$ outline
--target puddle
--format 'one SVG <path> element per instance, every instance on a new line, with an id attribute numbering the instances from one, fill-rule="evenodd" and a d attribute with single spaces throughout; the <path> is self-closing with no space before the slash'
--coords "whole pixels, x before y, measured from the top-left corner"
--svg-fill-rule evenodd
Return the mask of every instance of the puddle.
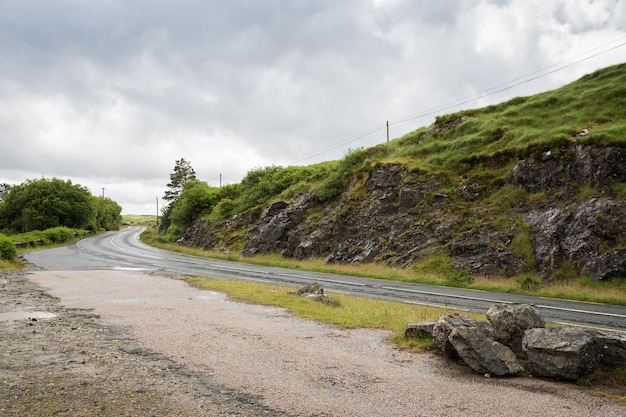
<path id="1" fill-rule="evenodd" d="M 16 311 L 14 312 L 10 312 L 0 313 L 0 322 L 5 321 L 28 320 L 33 319 L 37 320 L 46 319 L 50 319 L 58 316 L 50 312 L 40 311 L 29 312 L 23 311 Z"/>

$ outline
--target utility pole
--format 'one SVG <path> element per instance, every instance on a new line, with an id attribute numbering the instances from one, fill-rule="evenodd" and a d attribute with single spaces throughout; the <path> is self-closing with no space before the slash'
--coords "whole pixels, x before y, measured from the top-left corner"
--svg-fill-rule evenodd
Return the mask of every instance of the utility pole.
<path id="1" fill-rule="evenodd" d="M 220 171 L 219 178 L 219 183 L 221 189 L 222 187 L 222 174 Z"/>
<path id="2" fill-rule="evenodd" d="M 106 188 L 102 187 L 102 199 L 106 198 L 105 197 L 105 189 Z"/>
<path id="3" fill-rule="evenodd" d="M 387 139 L 387 143 L 389 143 L 389 121 L 386 122 Z"/>
<path id="4" fill-rule="evenodd" d="M 156 224 L 158 230 L 159 222 L 159 212 L 158 195 L 156 198 Z"/>

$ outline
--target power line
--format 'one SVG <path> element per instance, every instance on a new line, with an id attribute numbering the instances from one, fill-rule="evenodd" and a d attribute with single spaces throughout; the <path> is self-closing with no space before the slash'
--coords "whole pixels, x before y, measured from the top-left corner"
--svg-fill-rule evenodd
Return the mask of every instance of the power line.
<path id="1" fill-rule="evenodd" d="M 545 71 L 563 64 L 578 57 L 583 56 L 612 44 L 624 40 L 626 35 L 617 39 L 597 47 L 593 48 L 575 56 L 506 82 L 452 102 L 428 109 L 423 112 L 403 117 L 399 119 L 388 121 L 388 125 L 394 125 L 435 114 L 505 91 L 509 90 L 571 67 L 580 63 L 617 49 L 626 45 L 626 41 L 601 51 L 577 60 L 547 72 Z M 293 161 L 294 164 L 329 152 L 361 139 L 386 128 L 386 125 L 379 125 L 349 138 L 342 142 L 301 157 Z"/>
<path id="2" fill-rule="evenodd" d="M 392 125 L 396 125 L 401 123 L 435 114 L 508 90 L 569 68 L 583 62 L 625 46 L 626 42 L 622 43 L 589 55 L 588 54 L 592 52 L 597 51 L 617 42 L 624 40 L 626 36 L 623 36 L 612 41 L 586 51 L 575 56 L 555 63 L 526 75 L 518 77 L 504 83 L 486 89 L 479 92 L 445 104 L 427 109 L 422 112 L 410 115 L 394 120 L 388 121 L 384 124 L 378 125 L 348 138 L 341 142 L 300 157 L 290 163 L 295 164 L 316 157 L 358 141 L 358 140 L 371 135 Z M 236 172 L 221 174 L 225 177 L 230 177 L 241 176 L 241 172 L 237 173 Z M 562 65 L 574 59 L 576 60 L 565 65 Z M 546 72 L 545 71 L 555 67 L 559 67 Z M 585 56 L 579 60 L 575 58 Z"/>

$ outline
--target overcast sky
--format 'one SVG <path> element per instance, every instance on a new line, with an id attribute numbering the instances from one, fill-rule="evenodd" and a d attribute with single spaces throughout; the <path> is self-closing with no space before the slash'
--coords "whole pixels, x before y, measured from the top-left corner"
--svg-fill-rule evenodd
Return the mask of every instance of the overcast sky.
<path id="1" fill-rule="evenodd" d="M 391 139 L 432 123 L 435 116 L 557 88 L 601 67 L 626 62 L 626 0 L 215 0 L 0 0 L 0 181 L 15 184 L 39 177 L 69 179 L 90 189 L 95 196 L 103 193 L 123 206 L 123 213 L 156 214 L 156 197 L 162 197 L 177 159 L 188 159 L 200 178 L 213 186 L 240 181 L 250 169 L 275 165 L 303 165 L 342 158 L 348 150 L 386 142 L 385 122 L 389 120 Z"/>

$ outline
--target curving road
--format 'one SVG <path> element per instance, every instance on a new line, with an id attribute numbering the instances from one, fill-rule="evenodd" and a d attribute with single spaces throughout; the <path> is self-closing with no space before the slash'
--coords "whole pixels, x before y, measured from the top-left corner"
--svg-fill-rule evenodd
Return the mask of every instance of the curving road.
<path id="1" fill-rule="evenodd" d="M 31 252 L 24 255 L 25 260 L 37 267 L 50 270 L 107 270 L 111 269 L 152 271 L 161 273 L 237 279 L 297 287 L 313 282 L 319 282 L 329 291 L 353 295 L 407 303 L 427 305 L 484 313 L 493 303 L 526 303 L 534 305 L 548 321 L 600 328 L 610 330 L 626 331 L 626 307 L 602 304 L 574 302 L 570 301 L 426 285 L 278 268 L 223 261 L 178 254 L 154 248 L 140 241 L 139 236 L 144 229 L 140 227 L 131 227 L 118 232 L 111 232 L 82 240 L 74 245 Z"/>

